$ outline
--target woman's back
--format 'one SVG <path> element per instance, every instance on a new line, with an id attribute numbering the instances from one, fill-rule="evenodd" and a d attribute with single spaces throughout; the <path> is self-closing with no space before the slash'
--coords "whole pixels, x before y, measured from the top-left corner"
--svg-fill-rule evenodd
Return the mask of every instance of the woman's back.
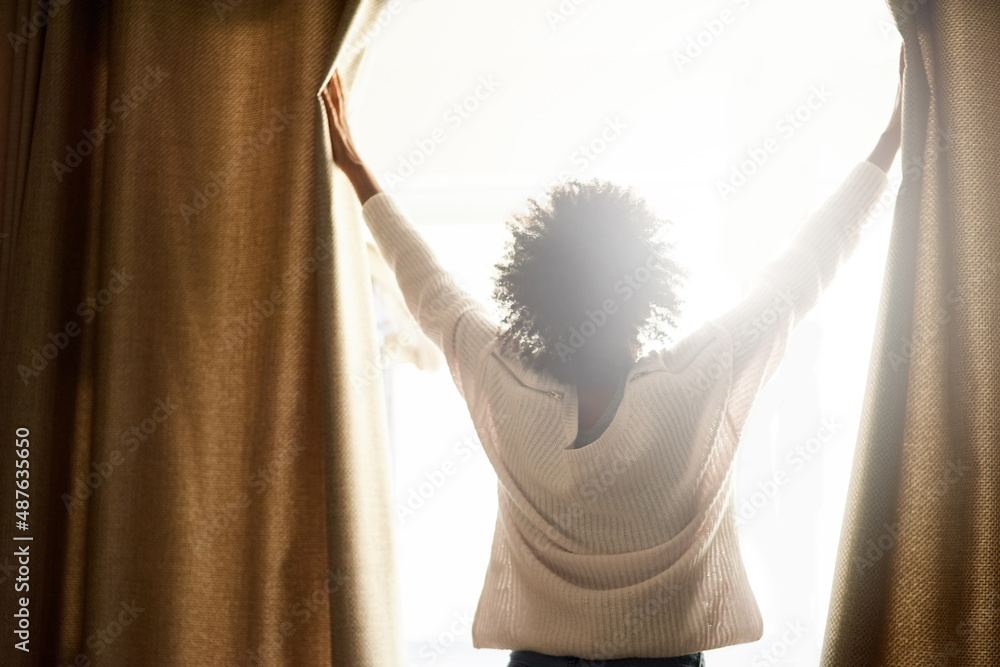
<path id="1" fill-rule="evenodd" d="M 856 231 L 888 182 L 878 166 L 861 162 L 841 188 L 807 224 L 790 249 L 764 272 L 765 280 L 734 309 L 665 350 L 650 352 L 629 368 L 622 400 L 605 431 L 589 445 L 573 449 L 582 425 L 577 387 L 503 352 L 498 327 L 482 305 L 461 289 L 441 267 L 388 194 L 373 195 L 363 207 L 364 218 L 397 277 L 407 303 L 423 330 L 440 346 L 498 479 L 499 508 L 490 562 L 473 625 L 473 645 L 480 648 L 530 649 L 553 655 L 573 655 L 592 659 L 681 655 L 759 639 L 764 628 L 743 567 L 736 532 L 732 468 L 740 430 L 760 388 L 776 367 L 792 326 L 809 310 L 857 242 Z M 610 391 L 602 382 L 599 392 L 584 389 L 585 427 Z"/>

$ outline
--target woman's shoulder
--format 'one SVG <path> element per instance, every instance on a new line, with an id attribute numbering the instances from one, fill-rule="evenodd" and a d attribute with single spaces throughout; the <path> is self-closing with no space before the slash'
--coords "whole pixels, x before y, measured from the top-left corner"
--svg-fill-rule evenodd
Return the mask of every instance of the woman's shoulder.
<path id="1" fill-rule="evenodd" d="M 727 346 L 726 331 L 712 321 L 707 321 L 668 347 L 650 349 L 634 363 L 628 374 L 629 378 L 660 370 L 680 373 L 693 364 L 707 352 Z M 554 397 L 561 397 L 572 391 L 572 386 L 561 382 L 552 375 L 534 367 L 515 354 L 506 352 L 497 340 L 486 352 L 483 368 L 484 374 L 493 378 L 494 388 L 509 383 L 515 386 L 536 390 Z"/>
<path id="2" fill-rule="evenodd" d="M 708 351 L 714 348 L 727 345 L 727 332 L 716 323 L 712 321 L 706 321 L 694 330 L 684 335 L 670 346 L 658 349 L 653 349 L 637 362 L 637 366 L 641 366 L 640 370 L 650 370 L 658 368 L 674 372 L 680 372 L 692 365 Z"/>
<path id="3" fill-rule="evenodd" d="M 491 376 L 502 385 L 508 383 L 528 389 L 533 389 L 551 395 L 557 394 L 561 397 L 567 393 L 568 387 L 550 374 L 536 368 L 526 362 L 517 355 L 504 349 L 497 339 L 486 351 L 486 356 L 483 366 L 483 371 L 487 376 Z"/>

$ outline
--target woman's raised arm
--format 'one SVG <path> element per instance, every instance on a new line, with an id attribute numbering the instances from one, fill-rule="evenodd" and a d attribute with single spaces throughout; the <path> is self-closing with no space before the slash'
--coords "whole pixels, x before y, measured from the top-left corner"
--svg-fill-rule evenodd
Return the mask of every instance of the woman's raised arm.
<path id="1" fill-rule="evenodd" d="M 888 184 L 886 173 L 890 167 L 900 146 L 901 85 L 891 119 L 868 159 L 855 167 L 844 182 L 796 233 L 789 248 L 763 270 L 758 286 L 738 304 L 715 321 L 728 332 L 731 342 L 731 367 L 733 391 L 729 406 L 729 417 L 735 429 L 741 427 L 760 388 L 777 367 L 793 328 L 815 305 L 842 265 L 856 248 L 862 231 L 871 221 L 872 215 Z"/>
<path id="2" fill-rule="evenodd" d="M 442 266 L 433 251 L 410 222 L 402 209 L 389 194 L 384 193 L 356 150 L 347 124 L 345 99 L 339 76 L 336 71 L 323 96 L 329 122 L 334 161 L 350 180 L 362 205 L 362 215 L 387 264 L 393 271 L 408 308 L 423 331 L 443 351 L 458 390 L 466 398 L 471 410 L 477 387 L 478 370 L 485 353 L 497 335 L 498 327 L 490 318 L 484 306 L 471 296 Z"/>

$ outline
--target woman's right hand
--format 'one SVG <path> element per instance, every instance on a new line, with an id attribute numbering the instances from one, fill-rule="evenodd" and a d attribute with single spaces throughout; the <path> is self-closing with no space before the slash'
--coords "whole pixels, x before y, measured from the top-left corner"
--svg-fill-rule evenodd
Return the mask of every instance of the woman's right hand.
<path id="1" fill-rule="evenodd" d="M 902 100 L 903 78 L 905 67 L 904 47 L 901 45 L 899 60 L 899 80 L 895 106 L 886 131 L 893 131 L 898 135 L 901 130 L 901 116 Z"/>
<path id="2" fill-rule="evenodd" d="M 899 81 L 894 109 L 888 124 L 879 141 L 867 160 L 880 167 L 884 172 L 888 172 L 901 145 L 901 130 L 902 126 L 901 119 L 903 83 L 903 74 L 905 70 L 904 48 L 901 46 L 899 62 Z"/>

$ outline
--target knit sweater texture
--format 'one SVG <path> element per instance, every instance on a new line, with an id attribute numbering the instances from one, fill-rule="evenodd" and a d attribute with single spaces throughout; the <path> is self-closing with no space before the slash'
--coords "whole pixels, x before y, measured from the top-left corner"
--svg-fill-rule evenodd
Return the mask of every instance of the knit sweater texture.
<path id="1" fill-rule="evenodd" d="M 392 196 L 380 192 L 363 204 L 363 216 L 421 329 L 440 347 L 498 480 L 498 509 L 490 558 L 471 633 L 476 648 L 519 649 L 591 659 L 676 656 L 761 639 L 764 625 L 743 565 L 736 529 L 734 461 L 740 435 L 756 396 L 776 369 L 792 329 L 813 306 L 857 244 L 888 181 L 884 171 L 863 161 L 795 234 L 789 247 L 762 270 L 759 281 L 735 307 L 708 321 L 670 347 L 647 352 L 628 371 L 623 397 L 609 425 L 594 442 L 572 449 L 578 434 L 578 397 L 575 389 L 500 352 L 497 321 L 440 264 Z"/>

